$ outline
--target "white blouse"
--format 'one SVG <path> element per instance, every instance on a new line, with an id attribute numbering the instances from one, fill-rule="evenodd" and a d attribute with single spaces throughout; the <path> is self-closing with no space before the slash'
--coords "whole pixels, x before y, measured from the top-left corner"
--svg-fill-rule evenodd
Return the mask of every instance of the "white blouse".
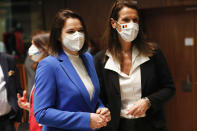
<path id="1" fill-rule="evenodd" d="M 6 85 L 6 81 L 4 80 L 4 76 L 3 71 L 1 65 L 0 66 L 0 107 L 1 105 L 0 112 L 0 116 L 1 116 L 5 115 L 11 111 L 11 106 L 8 101 L 7 96 L 7 91 L 5 85 Z"/>
<path id="2" fill-rule="evenodd" d="M 136 102 L 141 99 L 142 95 L 141 90 L 141 72 L 140 65 L 144 63 L 149 60 L 149 57 L 143 56 L 145 55 L 140 54 L 137 48 L 133 47 L 132 54 L 132 66 L 129 75 L 128 75 L 121 71 L 120 64 L 116 59 L 112 57 L 111 53 L 108 50 L 106 53 L 107 56 L 109 56 L 109 58 L 106 63 L 105 68 L 116 72 L 119 74 L 120 91 L 121 95 L 121 111 L 120 116 L 125 118 L 132 119 L 136 118 L 143 117 L 146 115 L 144 114 L 141 116 L 135 117 L 131 115 L 127 115 L 128 111 L 135 103 Z"/>
<path id="3" fill-rule="evenodd" d="M 82 60 L 79 56 L 80 55 L 72 55 L 66 52 L 65 52 L 69 58 L 69 59 L 74 67 L 79 76 L 86 88 L 90 96 L 90 100 L 92 100 L 92 96 L 94 91 L 94 87 L 92 82 L 86 69 L 84 64 Z"/>

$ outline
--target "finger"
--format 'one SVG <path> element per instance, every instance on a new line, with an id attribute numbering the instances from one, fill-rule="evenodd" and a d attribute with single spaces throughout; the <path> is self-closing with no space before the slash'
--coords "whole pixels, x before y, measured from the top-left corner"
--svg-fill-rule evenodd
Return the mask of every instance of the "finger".
<path id="1" fill-rule="evenodd" d="M 133 111 L 132 115 L 135 116 L 140 112 L 140 110 L 137 106 L 136 110 Z"/>
<path id="2" fill-rule="evenodd" d="M 21 97 L 19 93 L 17 93 L 17 98 L 20 99 Z"/>
<path id="3" fill-rule="evenodd" d="M 111 115 L 109 115 L 108 117 L 107 115 L 107 120 L 110 121 L 111 119 Z"/>
<path id="4" fill-rule="evenodd" d="M 142 114 L 143 112 L 141 108 L 138 108 L 133 114 L 134 116 L 138 116 Z"/>
<path id="5" fill-rule="evenodd" d="M 100 115 L 100 116 L 102 120 L 102 121 L 107 123 L 108 121 L 107 117 L 103 115 Z"/>
<path id="6" fill-rule="evenodd" d="M 102 109 L 100 114 L 104 115 L 105 114 L 110 111 L 107 109 L 109 108 L 104 108 Z"/>
<path id="7" fill-rule="evenodd" d="M 136 106 L 132 107 L 128 112 L 127 115 L 130 115 L 128 114 L 132 115 L 133 115 L 133 114 L 137 109 L 137 107 Z"/>
<path id="8" fill-rule="evenodd" d="M 107 117 L 111 115 L 110 111 L 109 111 L 105 113 L 104 116 Z"/>
<path id="9" fill-rule="evenodd" d="M 26 90 L 24 90 L 23 93 L 24 100 L 26 100 L 27 94 Z"/>
<path id="10" fill-rule="evenodd" d="M 97 109 L 96 113 L 99 114 L 100 114 L 101 110 L 101 108 L 100 108 L 98 109 Z"/>
<path id="11" fill-rule="evenodd" d="M 107 126 L 107 122 L 105 122 L 104 121 L 103 126 Z"/>
<path id="12" fill-rule="evenodd" d="M 111 119 L 111 115 L 109 114 L 107 115 L 105 115 L 106 122 L 109 122 Z"/>
<path id="13" fill-rule="evenodd" d="M 105 122 L 105 116 L 101 115 L 98 116 L 102 119 L 102 122 L 104 120 Z"/>
<path id="14" fill-rule="evenodd" d="M 105 125 L 105 121 L 103 117 L 101 116 L 103 115 L 99 115 L 99 117 L 97 121 L 96 127 L 99 128 L 103 127 Z"/>
<path id="15" fill-rule="evenodd" d="M 107 122 L 106 121 L 102 121 L 100 124 L 99 128 L 100 128 L 107 125 Z"/>

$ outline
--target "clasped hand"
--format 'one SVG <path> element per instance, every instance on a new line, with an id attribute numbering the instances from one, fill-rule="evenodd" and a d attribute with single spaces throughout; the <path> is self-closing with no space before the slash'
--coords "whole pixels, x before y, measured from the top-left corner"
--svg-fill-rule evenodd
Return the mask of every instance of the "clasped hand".
<path id="1" fill-rule="evenodd" d="M 107 121 L 108 123 L 111 119 L 111 115 L 110 112 L 108 108 L 101 108 L 97 109 L 96 113 L 91 113 L 90 116 L 90 128 L 94 129 L 98 129 L 102 127 L 107 125 Z"/>
<path id="2" fill-rule="evenodd" d="M 127 115 L 131 115 L 135 117 L 139 117 L 145 115 L 145 114 L 149 107 L 148 106 L 145 99 L 141 99 L 137 101 L 134 105 L 134 106 L 131 107 L 128 111 Z"/>

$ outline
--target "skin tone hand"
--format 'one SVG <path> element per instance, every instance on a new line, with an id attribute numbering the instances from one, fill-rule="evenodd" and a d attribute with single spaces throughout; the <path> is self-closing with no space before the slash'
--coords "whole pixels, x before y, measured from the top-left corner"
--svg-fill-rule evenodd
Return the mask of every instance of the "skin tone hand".
<path id="1" fill-rule="evenodd" d="M 96 113 L 104 116 L 105 117 L 105 121 L 108 122 L 111 120 L 111 114 L 108 108 L 101 108 L 97 109 Z"/>
<path id="2" fill-rule="evenodd" d="M 98 129 L 102 127 L 107 125 L 107 122 L 105 121 L 105 117 L 99 114 L 94 113 L 90 113 L 90 128 L 94 129 L 92 130 Z"/>
<path id="3" fill-rule="evenodd" d="M 29 111 L 30 107 L 30 104 L 27 100 L 27 94 L 26 90 L 24 91 L 23 92 L 23 96 L 20 96 L 19 92 L 18 94 L 17 92 L 18 103 L 19 107 L 28 111 Z"/>
<path id="4" fill-rule="evenodd" d="M 132 106 L 131 110 L 130 108 L 127 114 L 128 115 L 134 115 L 132 116 L 136 117 L 144 115 L 149 108 L 145 99 L 141 99 L 137 101 L 134 105 L 135 106 Z"/>

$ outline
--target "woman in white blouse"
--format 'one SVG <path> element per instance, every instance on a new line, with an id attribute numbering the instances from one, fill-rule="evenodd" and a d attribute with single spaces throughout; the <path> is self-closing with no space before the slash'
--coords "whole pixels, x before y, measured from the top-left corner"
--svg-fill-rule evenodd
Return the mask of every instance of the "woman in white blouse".
<path id="1" fill-rule="evenodd" d="M 95 56 L 95 64 L 101 87 L 101 98 L 104 104 L 110 109 L 111 115 L 111 120 L 107 127 L 101 129 L 101 130 L 112 131 L 167 131 L 163 109 L 164 103 L 170 99 L 174 95 L 175 89 L 169 69 L 165 59 L 160 49 L 155 45 L 150 43 L 146 43 L 143 38 L 138 9 L 136 5 L 133 1 L 124 1 L 119 1 L 115 2 L 111 10 L 111 14 L 108 19 L 108 25 L 105 32 L 103 41 L 105 49 Z"/>

